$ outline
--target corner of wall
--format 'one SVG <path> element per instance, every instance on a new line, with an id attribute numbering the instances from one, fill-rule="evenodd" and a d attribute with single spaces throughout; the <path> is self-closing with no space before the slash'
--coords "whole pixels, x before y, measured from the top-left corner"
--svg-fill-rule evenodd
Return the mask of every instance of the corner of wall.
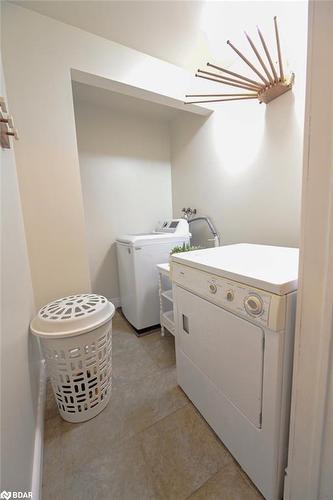
<path id="1" fill-rule="evenodd" d="M 31 491 L 33 500 L 42 500 L 42 482 L 43 460 L 44 425 L 45 406 L 46 394 L 46 371 L 45 360 L 41 360 L 40 365 L 39 390 L 38 393 L 37 412 L 35 434 L 33 463 Z"/>

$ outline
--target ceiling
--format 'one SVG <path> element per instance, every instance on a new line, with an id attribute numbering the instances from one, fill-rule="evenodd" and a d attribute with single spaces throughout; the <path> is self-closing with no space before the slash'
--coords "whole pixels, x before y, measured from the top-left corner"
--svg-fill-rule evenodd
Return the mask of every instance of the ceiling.
<path id="1" fill-rule="evenodd" d="M 306 0 L 288 1 L 273 1 L 241 0 L 233 1 L 221 0 L 217 1 L 205 0 L 196 1 L 190 0 L 74 0 L 8 0 L 23 7 L 116 42 L 184 68 L 192 73 L 208 61 L 224 67 L 241 68 L 244 75 L 252 73 L 244 63 L 239 64 L 237 56 L 226 44 L 226 40 L 230 38 L 245 55 L 253 60 L 253 53 L 243 34 L 244 28 L 257 39 L 255 26 L 259 24 L 263 31 L 268 46 L 275 47 L 275 43 L 272 19 L 277 14 L 282 25 L 280 29 L 282 42 L 285 40 L 283 28 L 296 21 L 292 10 Z"/>
<path id="2" fill-rule="evenodd" d="M 169 121 L 182 112 L 174 108 L 148 101 L 105 89 L 73 81 L 72 83 L 74 103 L 78 105 L 80 101 L 95 106 L 106 108 L 111 110 L 120 111 L 127 114 L 138 114 L 142 117 L 161 120 L 165 121 Z"/>
<path id="3" fill-rule="evenodd" d="M 202 5 L 206 2 L 198 1 L 135 1 L 65 0 L 48 0 L 40 1 L 21 0 L 14 3 L 42 14 L 135 49 L 145 53 L 180 66 L 187 67 L 192 64 L 192 54 L 197 42 Z"/>

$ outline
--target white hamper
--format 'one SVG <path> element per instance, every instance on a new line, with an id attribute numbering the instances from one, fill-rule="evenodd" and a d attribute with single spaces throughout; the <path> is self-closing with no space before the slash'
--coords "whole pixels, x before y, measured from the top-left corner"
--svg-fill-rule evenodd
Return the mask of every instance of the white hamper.
<path id="1" fill-rule="evenodd" d="M 92 294 L 82 294 L 69 296 L 54 301 L 41 308 L 36 316 L 32 321 L 30 327 L 33 334 L 40 337 L 48 371 L 58 408 L 61 415 L 67 422 L 80 422 L 93 418 L 104 409 L 109 401 L 111 393 L 112 353 L 112 320 L 115 310 L 114 306 L 103 296 Z"/>

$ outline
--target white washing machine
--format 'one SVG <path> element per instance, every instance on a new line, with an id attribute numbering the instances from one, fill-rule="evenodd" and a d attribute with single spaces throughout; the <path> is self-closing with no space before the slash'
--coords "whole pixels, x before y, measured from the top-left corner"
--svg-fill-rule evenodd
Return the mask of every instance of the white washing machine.
<path id="1" fill-rule="evenodd" d="M 176 339 L 177 376 L 179 384 L 267 500 L 281 500 L 287 456 L 293 350 L 296 295 L 298 274 L 298 249 L 258 245 L 240 244 L 189 252 L 183 255 L 175 255 L 172 259 L 172 270 Z"/>
<path id="2" fill-rule="evenodd" d="M 189 243 L 190 237 L 188 222 L 184 219 L 173 219 L 162 223 L 154 232 L 142 234 L 129 234 L 121 236 L 117 239 L 117 256 L 122 310 L 127 320 L 141 333 L 146 329 L 159 324 L 160 320 L 160 312 L 158 286 L 158 273 L 155 265 L 168 262 L 171 249 L 176 246 L 185 243 Z"/>

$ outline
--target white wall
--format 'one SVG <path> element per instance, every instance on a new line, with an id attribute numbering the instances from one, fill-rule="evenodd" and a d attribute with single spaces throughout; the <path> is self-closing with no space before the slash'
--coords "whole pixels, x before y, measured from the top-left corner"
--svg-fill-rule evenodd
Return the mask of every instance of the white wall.
<path id="1" fill-rule="evenodd" d="M 294 89 L 266 106 L 255 101 L 225 102 L 214 105 L 215 112 L 208 118 L 184 115 L 175 119 L 172 128 L 172 181 L 174 214 L 178 215 L 183 206 L 196 207 L 199 213 L 210 216 L 216 225 L 224 244 L 242 242 L 297 246 L 299 241 L 304 101 L 307 31 L 307 4 L 303 2 L 246 2 L 238 5 L 238 2 L 220 2 L 218 6 L 223 24 L 223 29 L 220 35 L 230 39 L 254 61 L 242 31 L 245 22 L 255 40 L 255 23 L 260 24 L 265 35 L 273 32 L 273 15 L 278 17 L 285 61 L 296 74 Z M 210 84 L 202 79 L 200 89 L 221 93 L 237 92 L 217 84 Z M 244 63 L 237 64 L 232 67 L 234 71 L 247 71 Z M 237 55 L 230 50 L 230 61 L 237 60 Z"/>
<path id="2" fill-rule="evenodd" d="M 118 279 L 115 240 L 120 234 L 138 232 L 149 232 L 155 228 L 157 221 L 172 216 L 170 152 L 169 130 L 168 122 L 157 117 L 144 116 L 139 113 L 104 107 L 74 99 L 78 146 L 85 216 L 92 290 L 111 299 L 120 298 Z"/>
<path id="3" fill-rule="evenodd" d="M 15 159 L 13 150 L 0 150 L 1 176 L 1 335 L 1 484 L 0 489 L 30 491 L 31 487 L 38 393 L 39 371 L 39 351 L 35 341 L 29 334 L 29 324 L 35 310 L 31 279 L 18 186 Z M 2 65 L 1 68 L 1 96 L 5 95 L 2 77 Z"/>
<path id="4" fill-rule="evenodd" d="M 183 106 L 183 97 L 192 79 L 186 72 L 179 68 L 136 51 L 38 14 L 8 2 L 1 2 L 2 16 L 4 70 L 6 78 L 9 102 L 20 136 L 16 149 L 16 159 L 32 276 L 37 306 L 64 294 L 84 291 L 90 289 L 90 282 L 78 157 L 76 139 L 71 83 L 71 69 L 95 75 L 105 82 L 113 81 L 144 95 L 175 107 Z"/>

